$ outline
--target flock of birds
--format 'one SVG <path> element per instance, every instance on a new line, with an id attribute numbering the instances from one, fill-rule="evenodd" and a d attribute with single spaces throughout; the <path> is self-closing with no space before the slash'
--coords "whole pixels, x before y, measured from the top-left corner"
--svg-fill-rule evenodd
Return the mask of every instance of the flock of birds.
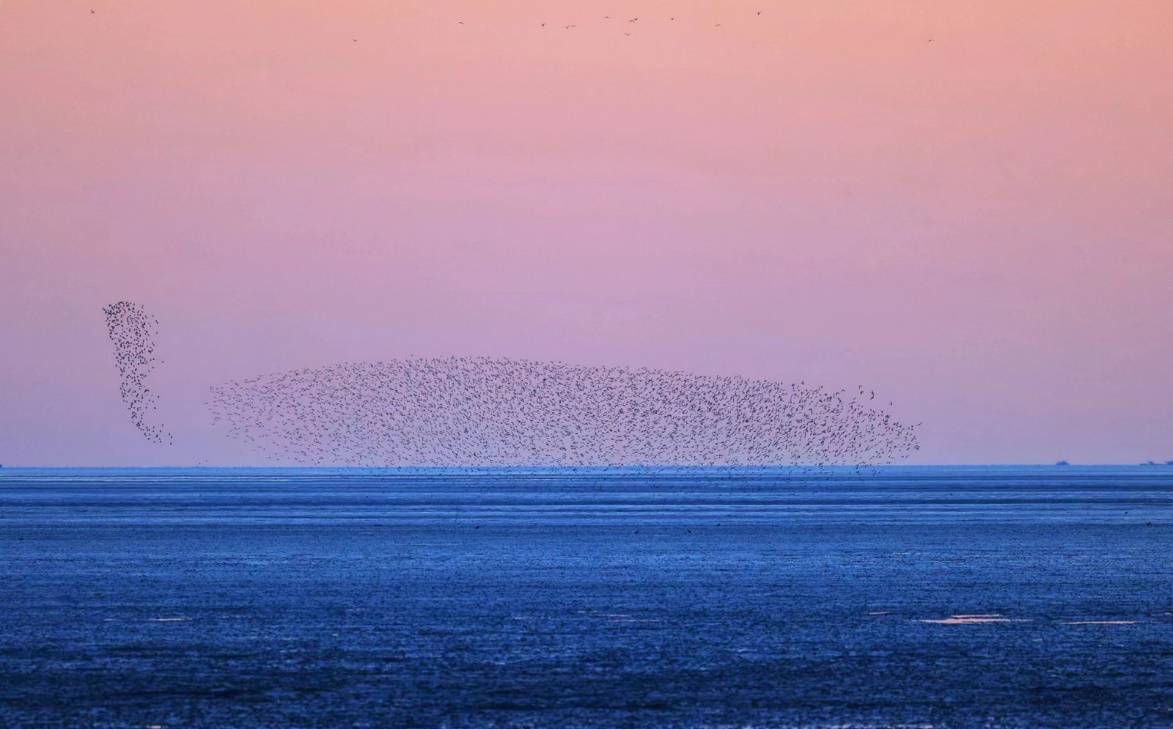
<path id="1" fill-rule="evenodd" d="M 609 15 L 605 15 L 600 17 L 603 23 L 618 23 L 621 21 L 625 21 L 627 25 L 634 29 L 641 20 L 640 16 L 634 16 L 627 18 L 619 18 Z M 570 31 L 578 28 L 577 23 L 567 23 L 559 26 L 564 30 Z M 543 21 L 538 23 L 538 27 L 542 29 L 549 27 L 558 27 Z M 675 23 L 677 20 L 677 16 L 666 16 L 669 23 Z M 628 37 L 632 36 L 633 30 L 626 30 L 623 34 Z M 762 17 L 762 10 L 754 11 L 755 17 Z M 714 23 L 714 28 L 718 28 L 722 27 L 722 22 Z M 464 21 L 458 19 L 457 24 L 464 25 Z"/>
<path id="2" fill-rule="evenodd" d="M 617 23 L 621 21 L 626 21 L 628 27 L 633 29 L 622 32 L 625 37 L 631 37 L 634 29 L 641 20 L 641 16 L 635 16 L 624 18 L 609 15 L 605 15 L 600 17 L 603 23 Z M 571 31 L 579 28 L 578 23 L 552 24 L 547 21 L 537 22 L 538 29 L 556 28 L 560 26 L 563 31 Z M 677 22 L 677 16 L 670 15 L 658 18 L 662 20 L 666 17 L 667 22 L 672 23 Z M 763 11 L 755 10 L 752 17 L 759 17 L 763 16 Z M 720 22 L 712 24 L 715 29 L 721 28 L 723 24 Z M 466 25 L 465 20 L 457 20 L 456 24 L 462 26 Z M 933 44 L 936 40 L 930 37 L 926 43 Z M 92 15 L 96 14 L 96 10 L 91 8 L 88 12 Z M 352 38 L 352 42 L 357 43 L 358 38 Z"/>
<path id="3" fill-rule="evenodd" d="M 624 18 L 609 15 L 605 15 L 600 17 L 603 23 L 617 23 L 625 20 L 629 27 L 634 29 L 641 20 L 641 16 L 635 16 Z M 577 23 L 552 24 L 547 21 L 537 22 L 537 27 L 541 29 L 561 27 L 565 31 L 575 30 L 579 27 Z M 667 22 L 674 23 L 678 20 L 676 15 L 662 16 L 661 20 L 666 17 Z M 752 17 L 759 17 L 763 16 L 763 11 L 755 10 Z M 630 38 L 633 34 L 632 30 L 625 30 L 623 35 Z M 465 20 L 457 20 L 456 24 L 462 26 L 466 25 Z M 713 24 L 713 28 L 721 28 L 723 24 L 718 22 Z M 96 10 L 91 8 L 89 11 L 91 15 L 96 14 Z M 935 41 L 931 38 L 926 41 L 931 44 Z M 351 38 L 354 43 L 358 42 L 358 38 Z"/>
<path id="4" fill-rule="evenodd" d="M 212 386 L 208 406 L 218 426 L 272 460 L 308 465 L 473 467 L 477 466 L 637 466 L 878 465 L 902 459 L 919 449 L 915 425 L 903 424 L 875 405 L 875 394 L 860 387 L 854 392 L 740 377 L 709 376 L 655 369 L 633 369 L 479 357 L 453 357 L 351 363 L 279 373 Z"/>
<path id="5" fill-rule="evenodd" d="M 620 16 L 604 15 L 597 18 L 596 23 L 606 26 L 612 26 L 624 28 L 623 33 L 624 37 L 632 37 L 638 27 L 659 21 L 675 24 L 680 16 L 672 15 L 664 15 L 652 17 L 636 16 Z M 538 21 L 535 26 L 541 30 L 552 30 L 573 31 L 579 28 L 579 24 L 575 22 L 557 23 L 546 21 Z M 755 19 L 763 16 L 763 10 L 752 10 L 750 17 Z M 711 24 L 714 29 L 719 29 L 723 27 L 723 22 L 716 22 Z M 461 27 L 467 25 L 464 20 L 459 19 L 454 22 Z M 926 43 L 933 44 L 936 39 L 928 38 Z M 358 39 L 354 37 L 353 41 L 357 43 Z"/>
<path id="6" fill-rule="evenodd" d="M 656 369 L 634 369 L 481 357 L 451 357 L 340 364 L 262 376 L 213 386 L 208 404 L 215 423 L 274 461 L 314 465 L 461 467 L 706 466 L 771 466 L 878 465 L 902 459 L 919 449 L 915 426 L 901 423 L 875 404 L 875 393 L 859 387 L 853 392 L 768 380 L 703 375 Z M 104 308 L 123 399 L 133 424 L 150 442 L 172 443 L 172 435 L 157 421 L 158 397 L 149 384 L 157 362 L 155 355 L 158 321 L 139 304 L 121 300 Z"/>
<path id="7" fill-rule="evenodd" d="M 157 443 L 172 443 L 172 435 L 162 426 L 154 422 L 158 399 L 156 394 L 149 386 L 149 381 L 156 365 L 155 351 L 158 320 L 147 313 L 141 305 L 126 301 L 119 301 L 104 308 L 108 334 L 113 346 L 115 362 L 120 378 L 120 394 L 135 427 L 150 441 Z"/>

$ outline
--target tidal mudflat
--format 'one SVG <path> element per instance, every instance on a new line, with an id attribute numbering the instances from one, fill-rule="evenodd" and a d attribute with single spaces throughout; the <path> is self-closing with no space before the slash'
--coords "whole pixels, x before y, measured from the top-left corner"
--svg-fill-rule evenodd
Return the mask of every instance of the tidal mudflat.
<path id="1" fill-rule="evenodd" d="M 797 726 L 1173 726 L 1173 468 L 1066 468 L 888 468 L 864 472 L 725 471 L 510 473 L 283 470 L 0 470 L 0 726 L 674 726 Z"/>

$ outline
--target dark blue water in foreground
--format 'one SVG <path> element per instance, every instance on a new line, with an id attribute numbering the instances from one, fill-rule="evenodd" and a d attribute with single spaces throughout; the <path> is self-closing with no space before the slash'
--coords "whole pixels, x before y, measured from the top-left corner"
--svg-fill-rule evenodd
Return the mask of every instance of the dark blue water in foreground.
<path id="1" fill-rule="evenodd" d="M 536 726 L 1049 726 L 1062 727 L 1173 726 L 1173 467 L 1141 468 L 903 468 L 864 474 L 708 471 L 649 474 L 510 474 L 289 471 L 0 471 L 0 726 Z"/>

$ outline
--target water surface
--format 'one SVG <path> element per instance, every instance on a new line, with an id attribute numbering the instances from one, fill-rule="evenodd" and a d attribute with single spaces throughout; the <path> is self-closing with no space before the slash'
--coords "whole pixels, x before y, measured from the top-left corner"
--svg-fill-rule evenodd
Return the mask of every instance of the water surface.
<path id="1" fill-rule="evenodd" d="M 896 468 L 818 473 L 716 469 L 643 472 L 544 472 L 253 470 L 0 470 L 0 615 L 0 725 L 69 726 L 920 726 L 1173 726 L 1173 468 L 1065 468 Z"/>

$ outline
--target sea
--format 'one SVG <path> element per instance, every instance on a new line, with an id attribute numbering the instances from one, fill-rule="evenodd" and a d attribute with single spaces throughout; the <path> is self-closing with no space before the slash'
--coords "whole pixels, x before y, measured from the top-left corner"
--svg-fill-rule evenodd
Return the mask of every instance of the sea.
<path id="1" fill-rule="evenodd" d="M 0 468 L 0 727 L 837 727 L 1173 727 L 1173 467 L 923 467 L 824 469 L 26 469 Z"/>

